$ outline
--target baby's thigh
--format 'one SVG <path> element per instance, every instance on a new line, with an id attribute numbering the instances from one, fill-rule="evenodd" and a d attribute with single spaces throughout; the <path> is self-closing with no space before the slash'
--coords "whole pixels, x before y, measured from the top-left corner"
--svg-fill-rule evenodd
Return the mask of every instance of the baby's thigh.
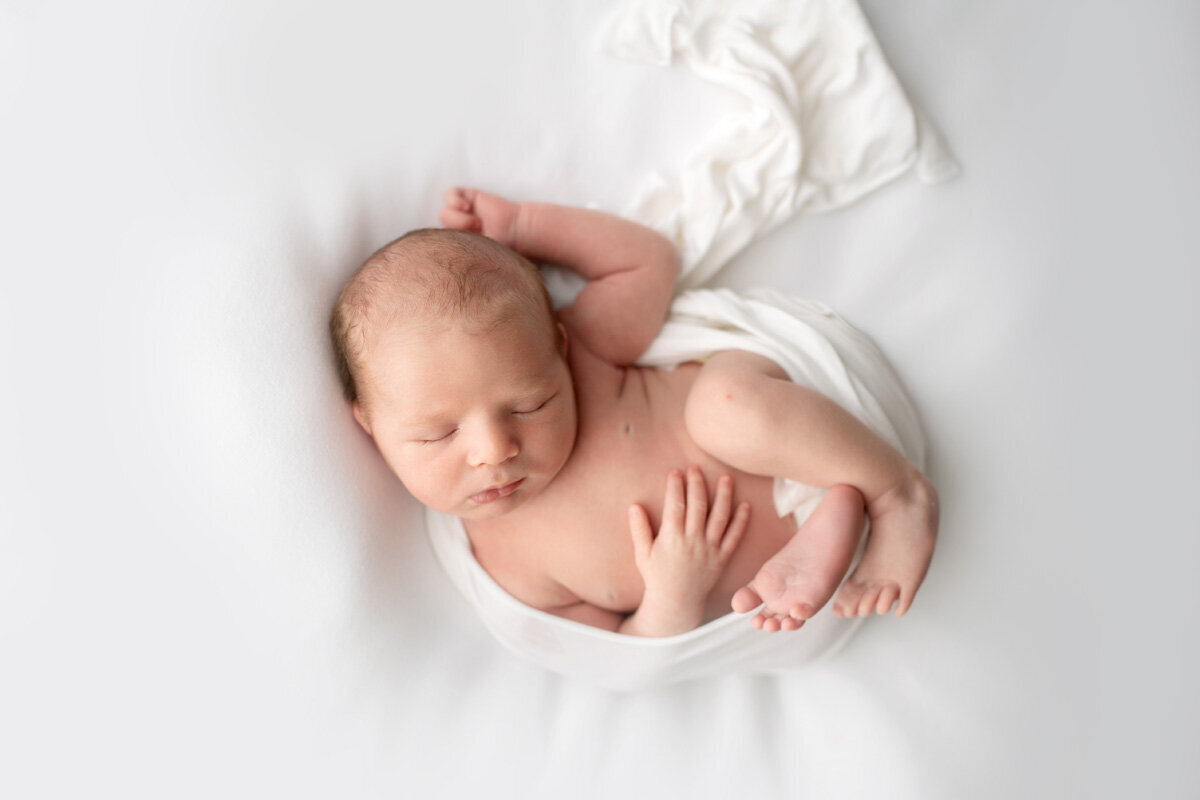
<path id="1" fill-rule="evenodd" d="M 685 424 L 689 434 L 700 447 L 718 458 L 734 464 L 744 458 L 746 446 L 761 447 L 769 430 L 776 388 L 785 383 L 790 385 L 789 376 L 777 363 L 761 355 L 743 350 L 728 350 L 715 353 L 704 363 L 690 388 L 685 408 Z"/>

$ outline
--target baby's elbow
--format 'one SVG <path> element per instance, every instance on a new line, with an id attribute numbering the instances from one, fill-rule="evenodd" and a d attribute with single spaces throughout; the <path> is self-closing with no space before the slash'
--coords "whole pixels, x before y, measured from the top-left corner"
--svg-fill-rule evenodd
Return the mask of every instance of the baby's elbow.
<path id="1" fill-rule="evenodd" d="M 682 269 L 680 256 L 678 250 L 670 240 L 665 237 L 660 236 L 662 247 L 658 261 L 659 265 L 656 274 L 658 286 L 655 294 L 658 301 L 658 307 L 652 310 L 652 315 L 656 318 L 655 335 L 665 318 L 677 284 Z"/>
<path id="2" fill-rule="evenodd" d="M 681 261 L 678 250 L 673 242 L 664 235 L 654 232 L 655 245 L 653 259 L 656 273 L 661 274 L 666 279 L 669 286 L 673 287 L 680 273 L 681 267 Z"/>
<path id="3" fill-rule="evenodd" d="M 681 259 L 677 249 L 670 239 L 653 231 L 653 247 L 648 249 L 639 280 L 641 285 L 635 295 L 630 298 L 640 309 L 642 318 L 653 322 L 654 334 L 661 325 L 674 293 L 681 270 Z"/>

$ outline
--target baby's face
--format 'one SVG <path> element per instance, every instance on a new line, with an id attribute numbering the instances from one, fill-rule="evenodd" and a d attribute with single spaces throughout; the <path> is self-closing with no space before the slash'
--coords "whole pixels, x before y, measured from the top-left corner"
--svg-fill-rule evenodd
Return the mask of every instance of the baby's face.
<path id="1" fill-rule="evenodd" d="M 577 422 L 573 383 L 565 358 L 543 320 L 521 317 L 483 333 L 474 333 L 453 322 L 432 329 L 403 325 L 382 335 L 368 363 L 370 417 L 364 420 L 357 405 L 355 410 L 391 469 L 418 500 L 436 510 L 476 521 L 500 516 L 532 500 L 561 470 L 573 449 Z"/>

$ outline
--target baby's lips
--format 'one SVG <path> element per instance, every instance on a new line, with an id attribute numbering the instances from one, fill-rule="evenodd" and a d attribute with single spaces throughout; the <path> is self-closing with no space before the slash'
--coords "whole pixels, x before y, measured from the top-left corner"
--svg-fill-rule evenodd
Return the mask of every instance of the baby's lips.
<path id="1" fill-rule="evenodd" d="M 523 482 L 524 477 L 506 484 L 495 486 L 471 496 L 470 500 L 477 504 L 486 504 L 511 494 L 517 490 Z"/>

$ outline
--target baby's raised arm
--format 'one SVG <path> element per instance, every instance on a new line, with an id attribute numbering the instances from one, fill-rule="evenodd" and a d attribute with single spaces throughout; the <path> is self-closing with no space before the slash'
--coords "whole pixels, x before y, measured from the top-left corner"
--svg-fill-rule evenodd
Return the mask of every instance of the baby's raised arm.
<path id="1" fill-rule="evenodd" d="M 532 259 L 550 262 L 572 269 L 589 281 L 571 307 L 560 312 L 572 333 L 604 360 L 617 365 L 631 364 L 642 354 L 661 328 L 679 270 L 677 254 L 672 244 L 653 230 L 624 219 L 598 211 L 540 203 L 516 203 L 473 189 L 455 188 L 447 191 L 440 222 L 447 227 L 478 231 Z"/>

